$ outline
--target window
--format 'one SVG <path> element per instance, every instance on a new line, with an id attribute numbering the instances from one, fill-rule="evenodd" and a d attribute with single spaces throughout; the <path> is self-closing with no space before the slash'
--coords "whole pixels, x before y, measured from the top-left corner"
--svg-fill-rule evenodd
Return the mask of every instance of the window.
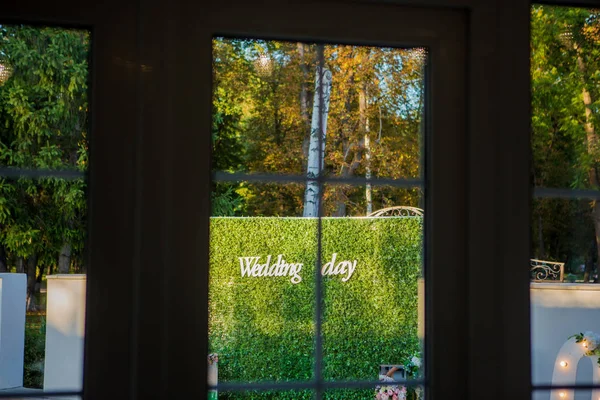
<path id="1" fill-rule="evenodd" d="M 359 5 L 345 9 L 339 17 L 345 23 L 332 29 L 327 22 L 342 10 L 329 10 L 318 16 L 308 16 L 306 7 L 299 7 L 297 17 L 312 21 L 307 33 L 316 39 L 299 42 L 290 39 L 303 31 L 273 21 L 289 21 L 289 11 L 261 7 L 251 10 L 215 8 L 207 34 L 212 35 L 213 84 L 212 135 L 215 150 L 213 154 L 213 218 L 210 223 L 209 352 L 219 354 L 219 382 L 213 361 L 210 368 L 212 389 L 227 398 L 300 397 L 296 392 L 276 394 L 281 389 L 305 390 L 305 397 L 339 398 L 372 396 L 381 364 L 405 364 L 421 352 L 418 331 L 418 289 L 423 255 L 425 263 L 425 315 L 436 311 L 452 319 L 461 296 L 448 296 L 443 287 L 427 283 L 436 279 L 457 291 L 462 281 L 456 277 L 462 263 L 454 263 L 465 255 L 447 239 L 462 237 L 452 221 L 464 211 L 457 195 L 438 200 L 426 193 L 444 182 L 460 183 L 465 177 L 445 166 L 456 155 L 431 159 L 434 149 L 454 150 L 463 140 L 465 114 L 462 70 L 443 68 L 444 64 L 464 62 L 463 13 L 436 11 L 433 20 L 425 10 L 381 6 L 371 11 Z M 367 209 L 401 206 L 425 207 L 425 217 L 383 220 L 335 218 L 341 216 L 365 215 Z M 380 20 L 382 31 L 363 30 L 359 22 L 368 11 L 394 18 Z M 425 325 L 425 372 L 429 362 L 427 350 L 437 339 Z M 428 248 L 444 248 L 452 259 L 433 261 Z M 416 24 L 433 36 L 420 35 L 408 25 L 395 32 L 399 21 Z M 387 127 L 387 138 L 370 134 L 376 124 Z M 456 328 L 449 328 L 441 342 L 458 339 Z M 352 266 L 343 277 L 334 272 L 341 262 Z M 396 243 L 387 250 L 378 231 Z M 378 326 L 379 318 L 393 320 L 390 327 Z M 249 21 L 265 23 L 265 28 L 247 27 Z M 250 28 L 256 37 L 235 35 Z M 376 254 L 390 252 L 385 256 L 368 258 L 369 248 Z M 420 380 L 405 383 L 411 393 Z M 452 210 L 447 221 L 441 209 Z M 424 372 L 425 391 L 430 385 Z M 376 293 L 383 286 L 389 293 Z"/>
<path id="2" fill-rule="evenodd" d="M 598 15 L 595 9 L 558 6 L 534 5 L 531 10 L 532 30 L 531 78 L 532 82 L 532 142 L 534 186 L 532 210 L 532 258 L 538 260 L 532 268 L 535 280 L 531 287 L 532 315 L 532 376 L 534 388 L 556 388 L 552 391 L 537 390 L 534 398 L 597 398 L 597 389 L 569 387 L 578 385 L 591 386 L 597 385 L 595 355 L 598 326 L 593 323 L 597 309 L 597 280 L 598 251 L 596 218 L 598 197 L 595 108 L 593 100 L 597 95 L 597 78 L 594 74 L 598 41 L 596 33 Z"/>
<path id="3" fill-rule="evenodd" d="M 87 263 L 85 248 L 87 228 L 87 182 L 89 130 L 89 113 L 88 100 L 90 31 L 3 23 L 0 27 L 0 99 L 2 116 L 0 162 L 1 221 L 0 260 L 2 287 L 2 355 L 1 389 L 5 392 L 50 393 L 81 393 L 82 385 L 85 306 L 85 274 Z"/>
<path id="4" fill-rule="evenodd" d="M 431 131 L 450 129 L 466 134 L 459 142 L 452 133 L 436 136 L 444 142 L 432 143 L 428 180 L 440 174 L 449 174 L 436 179 L 426 213 L 437 226 L 427 246 L 430 265 L 445 265 L 427 278 L 428 324 L 428 392 L 429 398 L 486 399 L 527 399 L 531 397 L 529 325 L 529 273 L 523 267 L 530 258 L 529 103 L 529 39 L 530 3 L 520 0 L 493 3 L 464 0 L 428 0 L 420 10 L 408 7 L 406 2 L 323 1 L 310 7 L 273 1 L 225 4 L 177 1 L 166 4 L 125 0 L 86 1 L 82 2 L 9 2 L 0 8 L 0 15 L 11 21 L 34 21 L 91 27 L 93 39 L 92 142 L 90 148 L 90 240 L 93 245 L 88 273 L 84 398 L 202 398 L 206 395 L 204 355 L 207 351 L 210 177 L 211 88 L 212 37 L 223 35 L 314 42 L 393 46 L 391 32 L 404 47 L 466 42 L 466 63 L 431 59 L 441 74 L 464 73 L 464 80 L 444 80 L 449 86 L 431 87 L 431 110 L 447 119 Z M 450 122 L 466 99 L 468 111 L 466 122 Z M 460 31 L 440 14 L 458 15 L 466 29 Z M 454 101 L 436 105 L 439 93 L 455 93 Z M 312 21 L 328 14 L 327 25 Z M 359 7 L 362 19 L 350 18 Z"/>

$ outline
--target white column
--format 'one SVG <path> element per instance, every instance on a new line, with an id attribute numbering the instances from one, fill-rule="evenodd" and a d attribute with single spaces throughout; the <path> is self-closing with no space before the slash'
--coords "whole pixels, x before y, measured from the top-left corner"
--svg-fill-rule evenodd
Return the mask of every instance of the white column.
<path id="1" fill-rule="evenodd" d="M 46 349 L 44 375 L 44 391 L 72 390 L 77 391 L 82 389 L 83 377 L 83 363 L 86 279 L 85 275 L 61 274 L 47 276 Z"/>
<path id="2" fill-rule="evenodd" d="M 23 386 L 24 340 L 26 309 L 26 275 L 14 273 L 0 273 L 0 389 L 19 388 Z"/>

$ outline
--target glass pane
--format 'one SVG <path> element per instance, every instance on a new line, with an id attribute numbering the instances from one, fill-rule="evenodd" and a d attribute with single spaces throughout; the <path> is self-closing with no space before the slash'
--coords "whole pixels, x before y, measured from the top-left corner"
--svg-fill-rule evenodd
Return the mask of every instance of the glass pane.
<path id="1" fill-rule="evenodd" d="M 420 386 L 406 386 L 399 384 L 382 384 L 373 389 L 337 389 L 326 391 L 323 397 L 325 399 L 337 400 L 340 399 L 358 399 L 395 400 L 425 400 L 424 388 Z"/>
<path id="2" fill-rule="evenodd" d="M 88 64 L 90 37 L 89 31 L 21 25 L 0 25 L 0 173 L 0 312 L 3 337 L 0 346 L 3 356 L 0 367 L 0 390 L 30 391 L 81 391 L 83 379 L 83 346 L 86 279 L 87 185 L 86 180 L 88 141 Z"/>
<path id="3" fill-rule="evenodd" d="M 87 166 L 88 126 L 88 63 L 90 47 L 90 35 L 88 31 L 48 27 L 36 27 L 20 25 L 0 25 L 0 111 L 1 115 L 0 134 L 2 145 L 0 149 L 0 166 L 15 168 L 40 169 L 64 169 L 83 172 Z"/>
<path id="4" fill-rule="evenodd" d="M 286 184 L 253 182 L 242 181 L 244 182 L 218 182 L 213 184 L 212 201 L 212 217 L 240 217 L 244 216 L 265 217 L 301 217 L 303 212 L 303 201 L 305 190 L 305 184 L 295 183 Z"/>
<path id="5" fill-rule="evenodd" d="M 300 400 L 311 400 L 315 398 L 313 392 L 309 390 L 290 390 L 286 391 L 278 390 L 264 390 L 260 391 L 256 390 L 249 390 L 247 391 L 218 391 L 218 395 L 214 392 L 209 392 L 208 400 L 225 399 L 225 400 L 242 399 L 249 399 L 256 400 L 263 399 Z"/>
<path id="6" fill-rule="evenodd" d="M 557 385 L 590 384 L 599 382 L 600 366 L 596 361 L 600 352 L 596 342 L 600 340 L 600 324 L 596 323 L 600 292 L 598 273 L 600 234 L 600 205 L 594 198 L 600 188 L 598 177 L 600 157 L 597 135 L 597 102 L 600 97 L 597 71 L 600 67 L 597 48 L 600 38 L 600 13 L 591 9 L 534 5 L 531 10 L 532 34 L 531 42 L 533 183 L 536 187 L 565 188 L 560 198 L 536 198 L 532 204 L 532 248 L 530 265 L 531 283 L 532 375 L 533 384 Z M 551 398 L 574 398 L 572 391 L 556 391 Z M 578 198 L 575 192 L 569 193 L 569 189 L 587 189 L 590 198 Z M 549 398 L 549 391 L 537 395 Z M 590 399 L 589 392 L 580 395 Z"/>
<path id="7" fill-rule="evenodd" d="M 378 217 L 365 217 L 364 208 L 366 186 L 327 185 L 325 193 L 335 193 L 339 189 L 362 197 L 363 212 L 352 218 L 327 217 L 322 220 L 322 253 L 324 298 L 323 313 L 323 377 L 328 380 L 375 380 L 383 374 L 397 381 L 421 377 L 423 315 L 422 311 L 423 219 L 423 210 L 413 206 L 419 204 L 419 190 L 388 187 L 370 187 L 376 199 L 385 198 L 390 204 L 382 204 L 377 200 L 373 213 Z M 382 213 L 379 206 L 393 204 L 397 207 L 386 207 Z M 346 197 L 346 204 L 359 205 Z"/>
<path id="8" fill-rule="evenodd" d="M 316 132 L 320 123 L 324 129 L 325 149 L 322 155 L 325 174 L 330 177 L 419 178 L 421 173 L 422 119 L 424 107 L 424 72 L 427 51 L 421 48 L 401 49 L 340 45 L 322 45 L 278 41 L 214 38 L 213 43 L 213 168 L 217 171 L 305 175 L 311 158 L 319 149 Z M 322 83 L 317 77 L 320 56 L 326 71 Z M 317 111 L 321 103 L 321 122 Z"/>
<path id="9" fill-rule="evenodd" d="M 339 184 L 326 184 L 324 192 L 324 204 L 323 215 L 334 217 L 361 217 L 368 216 L 374 213 L 385 216 L 417 216 L 423 213 L 423 202 L 422 189 L 417 187 L 408 189 L 386 185 L 361 185 Z"/>
<path id="10" fill-rule="evenodd" d="M 318 373 L 326 380 L 376 380 L 393 366 L 392 379 L 418 377 L 421 370 L 422 316 L 422 218 L 421 161 L 424 70 L 427 53 L 422 48 L 399 49 L 240 39 L 213 39 L 213 179 L 209 303 L 210 323 L 209 346 L 219 373 L 209 373 L 209 382 L 307 381 L 315 378 L 315 366 L 323 367 Z M 375 185 L 353 186 L 351 179 L 358 178 L 412 178 L 414 188 Z M 335 185 L 316 181 L 315 176 L 346 181 Z M 322 299 L 317 299 L 317 277 L 322 280 Z M 322 305 L 322 325 L 318 324 L 316 304 Z M 377 218 L 341 218 L 371 214 L 378 211 Z"/>
<path id="11" fill-rule="evenodd" d="M 599 61 L 597 47 L 600 23 L 598 10 L 534 5 L 531 11 L 531 55 L 533 176 L 536 187 L 582 188 L 599 189 L 596 168 L 600 149 L 597 142 L 597 102 L 600 97 L 598 86 L 600 75 L 596 73 Z"/>
<path id="12" fill-rule="evenodd" d="M 312 379 L 314 366 L 315 266 L 317 254 L 317 220 L 304 218 L 283 218 L 263 215 L 253 216 L 242 217 L 212 217 L 210 226 L 211 232 L 211 243 L 209 305 L 209 340 L 210 352 L 218 354 L 218 382 L 300 381 Z M 279 191 L 284 192 L 289 188 L 282 186 Z M 272 185 L 267 185 L 269 190 L 273 189 Z"/>

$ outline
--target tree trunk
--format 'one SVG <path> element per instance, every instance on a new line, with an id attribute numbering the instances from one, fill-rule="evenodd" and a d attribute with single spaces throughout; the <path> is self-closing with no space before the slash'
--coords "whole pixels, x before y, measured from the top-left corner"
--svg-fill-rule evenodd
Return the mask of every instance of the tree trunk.
<path id="1" fill-rule="evenodd" d="M 68 242 L 64 242 L 62 247 L 60 251 L 58 262 L 58 274 L 68 274 L 70 269 L 71 259 L 71 244 Z"/>
<path id="2" fill-rule="evenodd" d="M 38 259 L 37 254 L 34 254 L 27 258 L 27 311 L 35 311 L 37 308 L 35 297 L 35 291 L 37 279 L 36 272 Z"/>
<path id="3" fill-rule="evenodd" d="M 25 273 L 24 263 L 25 264 L 23 257 L 18 257 L 16 261 L 16 272 L 19 273 Z"/>
<path id="4" fill-rule="evenodd" d="M 300 66 L 302 73 L 300 100 L 301 119 L 303 123 L 305 135 L 304 136 L 302 148 L 305 159 L 308 159 L 310 136 L 310 122 L 308 92 L 308 87 L 309 65 L 306 63 L 305 58 L 306 52 L 304 43 L 298 43 L 297 47 L 300 60 Z"/>
<path id="5" fill-rule="evenodd" d="M 585 108 L 585 114 L 586 120 L 584 127 L 586 134 L 587 150 L 593 161 L 593 164 L 588 172 L 590 188 L 598 189 L 599 184 L 598 173 L 596 165 L 598 150 L 598 140 L 593 123 L 592 101 L 590 93 L 587 87 L 586 78 L 586 67 L 580 50 L 576 44 L 574 47 L 577 53 L 577 65 L 581 75 L 582 85 L 582 97 Z M 597 201 L 593 201 L 593 216 L 596 240 L 598 258 L 597 259 L 600 264 L 600 205 Z M 590 272 L 587 267 L 584 277 L 585 282 L 589 282 Z"/>
<path id="6" fill-rule="evenodd" d="M 6 251 L 3 245 L 0 244 L 0 273 L 3 273 L 8 272 L 8 265 Z"/>
<path id="7" fill-rule="evenodd" d="M 330 93 L 332 76 L 330 71 L 319 65 L 316 70 L 315 89 L 311 127 L 311 131 L 308 160 L 307 175 L 308 180 L 306 184 L 303 217 L 317 217 L 319 213 L 320 185 L 315 179 L 320 176 L 324 166 L 325 144 L 329 106 Z M 320 53 L 319 60 L 322 61 L 323 47 L 321 44 L 319 52 Z"/>
<path id="8" fill-rule="evenodd" d="M 366 83 L 364 80 L 359 94 L 359 110 L 361 126 L 364 128 L 364 140 L 365 162 L 365 169 L 366 167 L 365 177 L 367 181 L 365 190 L 366 204 L 366 215 L 373 213 L 372 190 L 371 184 L 369 181 L 372 175 L 370 162 L 371 158 L 369 119 L 366 113 L 368 104 L 367 95 Z"/>
<path id="9" fill-rule="evenodd" d="M 546 258 L 545 251 L 545 247 L 543 233 L 543 228 L 542 217 L 540 213 L 538 216 L 538 252 L 540 259 L 544 260 Z"/>

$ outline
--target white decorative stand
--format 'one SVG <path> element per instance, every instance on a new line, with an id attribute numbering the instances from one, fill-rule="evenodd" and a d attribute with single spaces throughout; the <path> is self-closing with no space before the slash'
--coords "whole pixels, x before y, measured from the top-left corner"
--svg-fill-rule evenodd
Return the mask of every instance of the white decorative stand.
<path id="1" fill-rule="evenodd" d="M 47 275 L 47 305 L 46 328 L 46 346 L 44 376 L 44 391 L 81 391 L 83 382 L 83 361 L 86 283 L 86 275 Z"/>
<path id="2" fill-rule="evenodd" d="M 22 387 L 23 383 L 24 349 L 24 341 L 26 310 L 26 275 L 14 273 L 0 273 L 0 389 L 17 388 Z"/>
<path id="3" fill-rule="evenodd" d="M 585 354 L 587 350 L 582 343 L 576 343 L 575 338 L 572 338 L 564 343 L 559 352 L 555 362 L 552 380 L 552 385 L 572 385 L 576 383 L 577 365 L 582 358 L 587 357 Z M 574 390 L 557 390 L 552 391 L 550 400 L 561 400 L 574 399 Z M 589 356 L 593 364 L 593 385 L 600 385 L 600 368 L 597 363 L 599 356 Z M 600 390 L 594 389 L 592 392 L 592 399 L 598 399 L 600 395 Z"/>

